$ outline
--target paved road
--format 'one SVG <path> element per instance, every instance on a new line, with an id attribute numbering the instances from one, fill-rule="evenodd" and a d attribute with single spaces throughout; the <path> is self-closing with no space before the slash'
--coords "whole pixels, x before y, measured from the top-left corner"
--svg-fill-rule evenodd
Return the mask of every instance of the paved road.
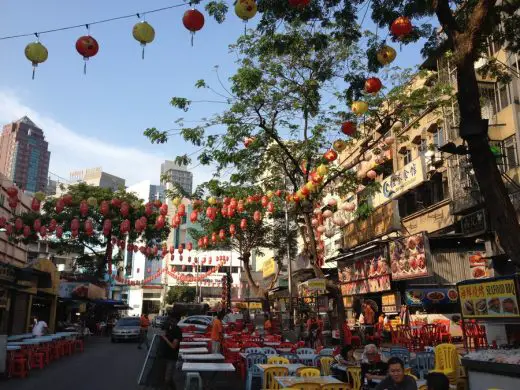
<path id="1" fill-rule="evenodd" d="M 111 344 L 109 338 L 92 337 L 85 343 L 85 352 L 77 353 L 54 362 L 42 370 L 35 369 L 31 371 L 29 377 L 25 379 L 0 380 L 0 389 L 5 390 L 28 390 L 41 389 L 64 390 L 120 389 L 131 390 L 138 389 L 137 379 L 146 355 L 146 349 L 138 350 L 135 343 L 123 343 Z"/>
<path id="2" fill-rule="evenodd" d="M 57 361 L 53 362 L 42 370 L 35 369 L 31 370 L 29 377 L 24 379 L 0 380 L 0 390 L 106 390 L 129 390 L 146 389 L 137 385 L 137 380 L 146 356 L 146 349 L 137 350 L 137 344 L 129 342 L 113 344 L 108 337 L 90 337 L 85 345 L 85 351 L 76 353 L 68 357 L 64 357 Z M 245 387 L 239 376 L 233 373 L 227 373 L 216 377 L 206 378 L 205 383 L 207 389 L 240 389 Z M 177 389 L 184 389 L 183 376 L 179 371 L 176 376 Z"/>

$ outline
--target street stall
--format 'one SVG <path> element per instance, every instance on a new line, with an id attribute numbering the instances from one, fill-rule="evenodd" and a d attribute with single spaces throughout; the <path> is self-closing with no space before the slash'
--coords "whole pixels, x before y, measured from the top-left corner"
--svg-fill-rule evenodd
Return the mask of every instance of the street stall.
<path id="1" fill-rule="evenodd" d="M 473 390 L 493 388 L 504 389 L 520 389 L 520 347 L 519 274 L 509 276 L 460 282 L 457 286 L 460 298 L 461 311 L 464 323 L 464 338 L 465 346 L 468 350 L 472 345 L 477 351 L 466 354 L 461 361 L 468 373 L 469 387 Z M 494 349 L 487 349 L 490 345 Z M 485 333 L 481 332 L 485 327 Z"/>

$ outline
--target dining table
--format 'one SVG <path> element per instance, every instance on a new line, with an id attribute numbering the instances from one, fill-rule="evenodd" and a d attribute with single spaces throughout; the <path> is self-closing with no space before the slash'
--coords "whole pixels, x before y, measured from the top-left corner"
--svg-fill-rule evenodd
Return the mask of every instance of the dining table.
<path id="1" fill-rule="evenodd" d="M 235 372 L 235 367 L 230 363 L 209 363 L 189 362 L 185 362 L 182 366 L 182 371 L 189 372 Z"/>
<path id="2" fill-rule="evenodd" d="M 275 380 L 279 383 L 282 388 L 288 388 L 298 384 L 305 383 L 313 383 L 321 385 L 344 383 L 332 376 L 325 376 L 307 377 L 285 376 L 274 376 Z"/>
<path id="3" fill-rule="evenodd" d="M 200 354 L 209 353 L 208 348 L 204 347 L 199 347 L 201 348 L 180 348 L 179 351 L 180 354 Z"/>
<path id="4" fill-rule="evenodd" d="M 209 353 L 207 354 L 183 354 L 182 357 L 183 361 L 188 362 L 186 361 L 199 362 L 215 362 L 224 361 L 225 359 L 224 355 L 223 355 L 219 353 Z"/>
<path id="5" fill-rule="evenodd" d="M 197 341 L 181 341 L 180 344 L 181 347 L 200 347 L 207 346 L 207 342 Z"/>

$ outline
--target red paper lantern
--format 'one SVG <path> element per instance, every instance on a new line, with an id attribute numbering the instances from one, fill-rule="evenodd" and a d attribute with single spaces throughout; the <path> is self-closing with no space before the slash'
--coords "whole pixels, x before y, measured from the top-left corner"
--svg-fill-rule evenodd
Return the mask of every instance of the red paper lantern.
<path id="1" fill-rule="evenodd" d="M 153 204 L 151 203 L 147 203 L 145 206 L 145 215 L 149 217 L 151 214 L 152 216 L 153 210 Z"/>
<path id="2" fill-rule="evenodd" d="M 203 245 L 204 247 L 208 246 L 209 242 L 209 240 L 207 236 L 204 236 L 203 239 Z"/>
<path id="3" fill-rule="evenodd" d="M 0 215 L 0 228 L 4 228 L 5 227 L 7 223 L 7 219 L 5 217 L 1 217 Z"/>
<path id="4" fill-rule="evenodd" d="M 413 28 L 412 24 L 409 18 L 405 17 L 406 16 L 402 16 L 395 19 L 390 28 L 393 35 L 399 38 L 403 37 L 411 33 Z"/>
<path id="5" fill-rule="evenodd" d="M 177 210 L 177 214 L 182 217 L 186 214 L 185 205 L 181 203 L 181 205 L 180 203 Z"/>
<path id="6" fill-rule="evenodd" d="M 275 211 L 275 207 L 273 202 L 269 202 L 267 206 L 268 212 L 273 213 Z"/>
<path id="7" fill-rule="evenodd" d="M 6 231 L 6 233 L 9 237 L 10 236 L 13 234 L 13 229 L 14 229 L 12 224 L 8 223 L 8 225 L 7 223 L 5 227 Z"/>
<path id="8" fill-rule="evenodd" d="M 332 162 L 337 159 L 338 155 L 337 152 L 332 149 L 330 149 L 323 155 L 324 159 L 328 161 L 328 162 Z"/>
<path id="9" fill-rule="evenodd" d="M 56 229 L 56 237 L 60 239 L 61 239 L 61 238 L 63 234 L 63 227 L 61 226 L 57 226 Z"/>
<path id="10" fill-rule="evenodd" d="M 228 215 L 228 208 L 225 204 L 221 209 L 221 214 L 223 217 L 227 217 Z"/>
<path id="11" fill-rule="evenodd" d="M 235 198 L 231 198 L 230 202 L 229 204 L 230 208 L 235 209 L 237 208 L 238 204 L 237 200 Z"/>
<path id="12" fill-rule="evenodd" d="M 230 235 L 233 236 L 234 236 L 236 232 L 236 228 L 234 224 L 230 224 L 229 229 Z"/>
<path id="13" fill-rule="evenodd" d="M 86 63 L 90 57 L 94 56 L 98 53 L 99 49 L 99 44 L 94 38 L 89 35 L 85 36 L 81 36 L 76 42 L 76 49 L 79 54 L 82 55 L 85 62 L 84 67 L 84 73 L 86 73 Z"/>
<path id="14" fill-rule="evenodd" d="M 243 218 L 240 223 L 240 227 L 243 231 L 247 229 L 247 219 Z"/>
<path id="15" fill-rule="evenodd" d="M 172 224 L 174 227 L 178 227 L 181 223 L 181 216 L 179 214 L 175 214 L 173 218 L 172 219 Z"/>
<path id="16" fill-rule="evenodd" d="M 50 223 L 49 221 L 49 226 L 48 230 L 51 232 L 54 232 L 56 229 L 57 225 L 57 221 L 55 219 L 51 219 Z"/>
<path id="17" fill-rule="evenodd" d="M 350 121 L 347 121 L 342 123 L 341 130 L 345 135 L 350 136 L 354 135 L 356 131 L 356 125 L 355 123 Z"/>
<path id="18" fill-rule="evenodd" d="M 261 197 L 261 203 L 262 207 L 266 208 L 269 202 L 269 198 L 265 195 Z"/>
<path id="19" fill-rule="evenodd" d="M 21 231 L 24 225 L 22 219 L 18 217 L 19 218 L 16 218 L 14 225 L 15 231 Z"/>
<path id="20" fill-rule="evenodd" d="M 217 242 L 217 234 L 214 232 L 213 231 L 211 238 L 212 242 L 215 243 Z"/>
<path id="21" fill-rule="evenodd" d="M 134 224 L 134 230 L 138 233 L 142 232 L 143 228 L 144 228 L 142 224 L 140 219 L 137 219 Z"/>
<path id="22" fill-rule="evenodd" d="M 18 191 L 17 187 L 13 186 L 11 186 L 6 189 L 6 194 L 7 192 L 8 197 L 13 198 L 17 196 L 18 195 Z"/>
<path id="23" fill-rule="evenodd" d="M 129 232 L 130 230 L 130 221 L 127 219 L 126 219 L 122 221 L 120 225 L 120 230 L 121 234 L 125 234 Z"/>
<path id="24" fill-rule="evenodd" d="M 159 210 L 160 214 L 164 216 L 166 216 L 168 213 L 168 205 L 166 204 L 162 204 Z"/>
<path id="25" fill-rule="evenodd" d="M 198 214 L 197 211 L 192 211 L 190 214 L 190 222 L 192 223 L 196 223 L 198 218 Z"/>
<path id="26" fill-rule="evenodd" d="M 164 228 L 165 224 L 165 217 L 161 215 L 160 214 L 157 218 L 155 226 L 156 230 L 160 230 Z"/>
<path id="27" fill-rule="evenodd" d="M 31 230 L 29 226 L 25 225 L 24 227 L 23 225 L 23 235 L 26 239 L 27 238 L 30 236 L 31 232 Z"/>
<path id="28" fill-rule="evenodd" d="M 249 137 L 245 138 L 243 142 L 245 147 L 248 148 L 255 140 L 256 139 L 252 137 Z"/>
<path id="29" fill-rule="evenodd" d="M 31 207 L 32 211 L 37 212 L 40 210 L 41 203 L 38 199 L 34 198 L 33 198 L 31 203 Z"/>
<path id="30" fill-rule="evenodd" d="M 216 217 L 216 209 L 212 207 L 208 207 L 206 211 L 206 216 L 212 221 L 214 221 Z"/>
<path id="31" fill-rule="evenodd" d="M 202 239 L 198 239 L 197 243 L 198 247 L 198 248 L 202 248 L 203 246 L 203 241 Z"/>
<path id="32" fill-rule="evenodd" d="M 262 220 L 262 216 L 261 212 L 257 210 L 257 211 L 254 212 L 253 217 L 254 221 L 257 223 L 258 223 Z"/>
<path id="33" fill-rule="evenodd" d="M 62 200 L 61 198 L 57 200 L 56 203 L 55 209 L 57 213 L 61 213 L 64 209 L 65 205 L 63 199 Z"/>
<path id="34" fill-rule="evenodd" d="M 86 200 L 81 200 L 79 208 L 81 216 L 84 217 L 88 214 L 88 210 L 89 208 L 88 204 Z"/>
<path id="35" fill-rule="evenodd" d="M 191 32 L 191 44 L 193 47 L 193 41 L 195 32 L 201 30 L 204 25 L 204 15 L 199 11 L 195 9 L 190 9 L 185 12 L 182 20 L 185 27 L 187 29 Z"/>
<path id="36" fill-rule="evenodd" d="M 222 240 L 226 239 L 225 238 L 225 230 L 223 229 L 221 229 L 219 233 L 219 238 Z"/>
<path id="37" fill-rule="evenodd" d="M 40 219 L 35 219 L 33 223 L 33 228 L 35 232 L 38 232 L 39 231 L 41 226 L 41 222 Z M 78 224 L 79 226 L 79 223 Z"/>
<path id="38" fill-rule="evenodd" d="M 122 203 L 123 202 L 119 199 L 115 198 L 111 200 L 111 205 L 116 208 L 120 208 Z"/>
<path id="39" fill-rule="evenodd" d="M 242 201 L 241 199 L 238 203 L 237 207 L 237 211 L 241 213 L 243 212 L 245 208 L 244 203 L 243 199 Z"/>
<path id="40" fill-rule="evenodd" d="M 123 202 L 122 203 L 120 209 L 121 216 L 125 217 L 126 218 L 128 216 L 130 208 L 129 204 L 125 201 Z"/>
<path id="41" fill-rule="evenodd" d="M 382 83 L 380 79 L 376 77 L 371 77 L 371 78 L 366 79 L 364 88 L 367 93 L 376 93 L 380 91 L 382 87 Z"/>
<path id="42" fill-rule="evenodd" d="M 45 226 L 41 226 L 39 231 L 41 238 L 46 237 L 47 233 L 47 228 Z"/>

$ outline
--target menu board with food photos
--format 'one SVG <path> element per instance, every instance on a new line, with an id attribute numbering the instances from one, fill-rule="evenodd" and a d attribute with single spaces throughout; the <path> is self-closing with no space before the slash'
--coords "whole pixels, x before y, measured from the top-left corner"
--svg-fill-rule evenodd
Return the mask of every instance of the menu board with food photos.
<path id="1" fill-rule="evenodd" d="M 520 318 L 518 302 L 518 279 L 515 277 L 505 277 L 478 281 L 467 281 L 459 283 L 457 287 L 459 292 L 461 307 L 461 311 L 464 318 L 479 318 L 483 319 L 490 318 Z"/>
<path id="2" fill-rule="evenodd" d="M 473 252 L 468 252 L 468 261 L 472 280 L 473 279 L 483 279 L 495 276 L 493 273 L 492 262 L 490 259 L 485 259 L 485 253 L 477 251 Z"/>
<path id="3" fill-rule="evenodd" d="M 412 306 L 425 306 L 435 304 L 445 304 L 456 303 L 458 299 L 458 293 L 455 287 L 451 288 L 423 288 L 407 289 L 405 292 L 405 300 L 407 305 Z"/>
<path id="4" fill-rule="evenodd" d="M 398 239 L 390 242 L 389 247 L 391 268 L 392 280 L 401 280 L 425 277 L 429 275 L 427 264 L 427 257 L 429 257 L 429 249 L 427 237 L 424 233 Z"/>
<path id="5" fill-rule="evenodd" d="M 390 270 L 388 264 L 388 260 L 382 255 L 362 259 L 342 265 L 338 266 L 338 274 L 341 285 L 342 295 L 354 295 L 371 293 L 376 292 L 386 291 L 391 289 L 390 276 Z"/>

